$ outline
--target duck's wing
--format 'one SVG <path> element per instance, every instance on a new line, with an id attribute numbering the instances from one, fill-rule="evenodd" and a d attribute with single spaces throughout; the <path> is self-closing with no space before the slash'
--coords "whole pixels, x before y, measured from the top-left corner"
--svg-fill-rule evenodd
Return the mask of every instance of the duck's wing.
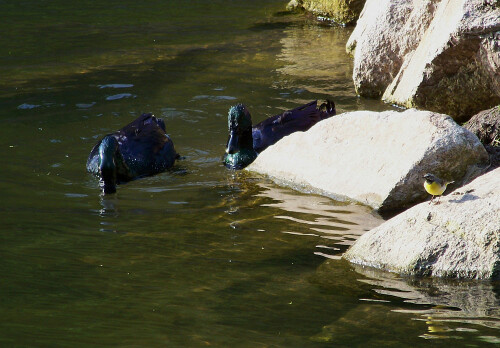
<path id="1" fill-rule="evenodd" d="M 327 101 L 318 108 L 318 101 L 314 100 L 306 104 L 280 114 L 271 117 L 261 122 L 252 128 L 254 140 L 254 149 L 259 153 L 269 146 L 272 145 L 284 137 L 297 131 L 306 131 L 318 122 L 335 114 L 335 105 L 332 101 Z"/>
<path id="2" fill-rule="evenodd" d="M 147 132 L 156 129 L 158 126 L 156 119 L 151 113 L 143 113 L 142 115 L 116 132 L 114 133 L 118 136 L 124 137 L 128 139 L 134 139 L 132 138 L 143 136 L 139 133 Z"/>
<path id="3" fill-rule="evenodd" d="M 120 146 L 120 150 L 125 161 L 129 168 L 135 172 L 137 176 L 149 175 L 163 171 L 172 166 L 177 156 L 172 141 L 165 131 L 165 125 L 163 121 L 150 114 L 143 114 L 138 118 L 117 132 L 118 141 Z"/>

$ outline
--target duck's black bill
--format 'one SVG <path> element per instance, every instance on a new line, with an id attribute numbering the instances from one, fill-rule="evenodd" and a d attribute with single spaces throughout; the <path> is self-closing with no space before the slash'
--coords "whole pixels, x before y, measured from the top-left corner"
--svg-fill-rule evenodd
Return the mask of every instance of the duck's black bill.
<path id="1" fill-rule="evenodd" d="M 239 150 L 239 144 L 238 146 L 239 139 L 238 134 L 235 133 L 237 132 L 231 131 L 229 137 L 229 138 L 226 149 L 226 153 L 231 154 L 237 153 Z"/>

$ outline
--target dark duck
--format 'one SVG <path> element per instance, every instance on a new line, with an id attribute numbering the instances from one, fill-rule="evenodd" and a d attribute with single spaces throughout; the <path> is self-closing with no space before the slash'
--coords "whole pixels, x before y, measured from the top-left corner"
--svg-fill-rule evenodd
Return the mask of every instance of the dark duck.
<path id="1" fill-rule="evenodd" d="M 130 181 L 137 178 L 153 175 L 164 171 L 173 166 L 175 160 L 179 157 L 174 148 L 173 142 L 167 134 L 163 120 L 155 117 L 150 113 L 142 115 L 132 122 L 114 133 L 107 135 L 96 144 L 89 155 L 86 166 L 88 171 L 99 176 L 101 190 L 106 194 L 116 192 L 116 185 Z"/>
<path id="2" fill-rule="evenodd" d="M 252 123 L 251 116 L 245 105 L 239 104 L 231 107 L 228 114 L 229 137 L 224 158 L 224 165 L 231 169 L 242 169 L 254 161 L 258 154 L 268 147 L 274 144 L 284 137 L 298 131 L 306 131 L 318 122 L 336 114 L 335 106 L 334 102 L 327 100 L 318 107 L 318 101 L 316 100 L 309 103 L 269 118 L 252 127 Z"/>

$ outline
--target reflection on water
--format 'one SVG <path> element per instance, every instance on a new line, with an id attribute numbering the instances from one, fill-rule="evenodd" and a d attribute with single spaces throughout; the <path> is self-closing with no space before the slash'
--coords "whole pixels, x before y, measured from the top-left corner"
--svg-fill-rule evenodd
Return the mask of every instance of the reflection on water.
<path id="1" fill-rule="evenodd" d="M 347 108 L 343 105 L 348 99 L 352 102 L 351 98 L 355 93 L 352 81 L 352 60 L 346 52 L 345 43 L 349 37 L 352 29 L 346 28 L 342 29 L 315 25 L 311 23 L 287 27 L 284 31 L 284 36 L 280 41 L 282 48 L 277 58 L 285 65 L 276 69 L 281 78 L 274 83 L 275 87 L 280 89 L 287 88 L 293 91 L 281 93 L 283 97 L 289 97 L 304 103 L 309 101 L 302 96 L 305 90 L 333 100 L 337 105 L 337 113 L 353 111 L 352 106 Z M 355 102 L 357 109 L 364 110 L 380 111 L 394 109 L 393 107 L 375 100 L 357 98 Z"/>
<path id="2" fill-rule="evenodd" d="M 429 339 L 444 338 L 455 338 L 466 333 L 478 333 L 478 325 L 493 329 L 500 329 L 500 283 L 484 281 L 460 281 L 440 279 L 416 278 L 402 278 L 394 274 L 356 265 L 354 269 L 366 278 L 359 279 L 359 281 L 376 287 L 372 290 L 390 302 L 392 297 L 402 299 L 404 303 L 418 305 L 412 308 L 401 308 L 393 309 L 394 312 L 416 315 L 413 319 L 426 322 L 427 332 L 422 332 L 421 337 Z M 489 336 L 483 340 L 493 343 L 500 343 L 500 335 Z"/>
<path id="3" fill-rule="evenodd" d="M 274 203 L 263 204 L 262 206 L 278 208 L 290 214 L 275 215 L 274 218 L 292 221 L 306 229 L 301 231 L 293 230 L 282 231 L 283 233 L 314 237 L 325 239 L 326 245 L 320 244 L 316 245 L 317 250 L 314 254 L 335 259 L 339 259 L 344 251 L 351 245 L 365 232 L 379 225 L 382 221 L 379 217 L 373 216 L 369 207 L 339 202 L 317 195 L 304 195 L 296 193 L 288 189 L 278 188 L 274 185 L 268 185 L 261 183 L 258 185 L 264 189 L 258 196 L 272 198 Z"/>
<path id="4" fill-rule="evenodd" d="M 369 337 L 370 345 L 377 346 L 401 346 L 401 337 L 407 337 L 408 342 L 417 336 L 421 340 L 414 343 L 419 347 L 428 341 L 431 346 L 477 346 L 483 342 L 499 343 L 500 313 L 500 283 L 470 281 L 468 282 L 438 279 L 418 278 L 403 278 L 391 273 L 355 265 L 349 267 L 350 271 L 339 271 L 339 264 L 328 260 L 318 267 L 312 281 L 325 290 L 339 294 L 349 294 L 357 300 L 345 298 L 346 303 L 351 301 L 347 311 L 338 315 L 332 315 L 331 322 L 320 329 L 310 340 L 320 342 L 336 342 L 341 338 L 354 345 L 361 344 Z"/>
<path id="5" fill-rule="evenodd" d="M 285 37 L 281 39 L 282 50 L 278 58 L 284 61 L 286 65 L 278 70 L 286 80 L 293 79 L 288 83 L 296 88 L 302 88 L 320 94 L 339 96 L 351 94 L 351 86 L 339 86 L 338 82 L 345 81 L 352 71 L 351 62 L 342 43 L 348 40 L 350 30 L 332 30 L 331 28 L 314 25 L 304 25 L 299 27 L 285 29 Z"/>

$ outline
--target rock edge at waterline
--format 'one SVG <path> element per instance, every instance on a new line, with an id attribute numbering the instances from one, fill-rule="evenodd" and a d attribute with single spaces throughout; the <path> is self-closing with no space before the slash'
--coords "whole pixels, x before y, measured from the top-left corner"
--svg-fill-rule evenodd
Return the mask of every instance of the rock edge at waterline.
<path id="1" fill-rule="evenodd" d="M 337 23 L 345 25 L 352 24 L 358 19 L 366 0 L 290 0 L 287 6 L 287 10 L 294 10 L 303 9 L 318 16 L 325 16 Z"/>
<path id="2" fill-rule="evenodd" d="M 471 279 L 500 279 L 500 168 L 497 168 L 441 199 L 440 205 L 423 203 L 413 207 L 361 236 L 356 242 L 342 257 L 356 264 L 373 267 L 406 275 L 447 277 Z"/>
<path id="3" fill-rule="evenodd" d="M 256 172 L 267 175 L 282 183 L 287 183 L 293 186 L 306 186 L 332 197 L 345 197 L 373 207 L 381 212 L 403 209 L 429 198 L 422 185 L 423 181 L 422 177 L 426 172 L 431 172 L 448 180 L 454 180 L 457 187 L 481 174 L 488 161 L 488 154 L 475 135 L 456 124 L 449 116 L 426 111 L 410 109 L 403 112 L 390 111 L 382 112 L 361 111 L 345 113 L 318 123 L 307 132 L 294 133 L 262 152 L 247 169 Z"/>

